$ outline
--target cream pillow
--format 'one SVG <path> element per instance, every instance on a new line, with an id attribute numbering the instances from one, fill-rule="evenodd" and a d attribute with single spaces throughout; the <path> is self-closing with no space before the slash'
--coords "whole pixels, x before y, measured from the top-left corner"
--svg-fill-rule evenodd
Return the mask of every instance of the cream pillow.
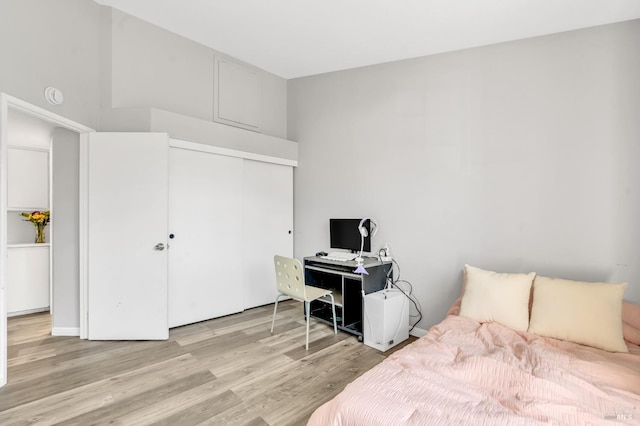
<path id="1" fill-rule="evenodd" d="M 623 337 L 622 314 L 622 300 L 627 283 L 614 284 L 581 282 L 543 277 L 536 277 L 534 284 L 533 300 L 529 332 L 544 336 L 573 342 L 613 352 L 629 352 Z"/>
<path id="2" fill-rule="evenodd" d="M 495 321 L 514 330 L 526 331 L 529 324 L 529 303 L 530 289 L 536 273 L 520 274 L 496 273 L 465 265 L 465 278 L 464 293 L 461 300 L 460 315 L 474 319 L 480 322 L 486 322 Z"/>

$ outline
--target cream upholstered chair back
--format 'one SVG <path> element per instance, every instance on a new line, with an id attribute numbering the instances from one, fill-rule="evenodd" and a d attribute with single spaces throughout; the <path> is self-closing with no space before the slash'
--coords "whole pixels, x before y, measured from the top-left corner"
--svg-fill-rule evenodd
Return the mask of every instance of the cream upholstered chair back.
<path id="1" fill-rule="evenodd" d="M 277 289 L 280 293 L 299 301 L 306 301 L 305 285 L 302 265 L 299 260 L 276 255 L 274 259 Z"/>

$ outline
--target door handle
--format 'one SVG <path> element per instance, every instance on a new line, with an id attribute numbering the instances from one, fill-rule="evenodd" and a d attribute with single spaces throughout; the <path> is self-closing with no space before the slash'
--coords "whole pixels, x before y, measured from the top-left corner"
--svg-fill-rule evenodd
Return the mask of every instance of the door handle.
<path id="1" fill-rule="evenodd" d="M 164 250 L 165 247 L 163 243 L 159 243 L 154 246 L 154 249 L 160 251 Z"/>

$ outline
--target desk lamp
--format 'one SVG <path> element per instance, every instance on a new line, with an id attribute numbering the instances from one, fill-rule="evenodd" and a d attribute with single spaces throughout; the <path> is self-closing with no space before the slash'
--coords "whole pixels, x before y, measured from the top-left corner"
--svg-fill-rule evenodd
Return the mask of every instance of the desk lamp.
<path id="1" fill-rule="evenodd" d="M 364 217 L 360 222 L 358 227 L 361 237 L 361 248 L 358 256 L 355 260 L 357 263 L 357 267 L 354 273 L 358 273 L 368 275 L 368 273 L 363 265 L 364 260 L 362 256 L 363 252 L 364 244 L 364 239 L 369 235 L 369 231 L 365 225 L 367 220 L 370 222 L 371 231 L 370 232 L 371 238 L 377 233 L 378 227 L 377 223 L 374 219 L 369 217 Z"/>

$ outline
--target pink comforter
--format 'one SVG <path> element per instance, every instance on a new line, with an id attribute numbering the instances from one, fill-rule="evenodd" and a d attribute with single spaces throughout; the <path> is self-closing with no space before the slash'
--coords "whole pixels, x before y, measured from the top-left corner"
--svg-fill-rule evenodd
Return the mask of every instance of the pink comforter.
<path id="1" fill-rule="evenodd" d="M 480 425 L 485 424 L 513 425 L 526 424 L 610 424 L 616 419 L 623 424 L 640 424 L 640 347 L 628 342 L 630 353 L 611 353 L 571 343 L 545 338 L 526 332 L 516 332 L 496 323 L 481 324 L 468 318 L 450 315 L 441 323 L 431 328 L 427 335 L 394 354 L 350 384 L 335 398 L 322 406 L 312 415 L 309 425 L 388 425 L 411 424 L 415 425 L 446 424 Z"/>

